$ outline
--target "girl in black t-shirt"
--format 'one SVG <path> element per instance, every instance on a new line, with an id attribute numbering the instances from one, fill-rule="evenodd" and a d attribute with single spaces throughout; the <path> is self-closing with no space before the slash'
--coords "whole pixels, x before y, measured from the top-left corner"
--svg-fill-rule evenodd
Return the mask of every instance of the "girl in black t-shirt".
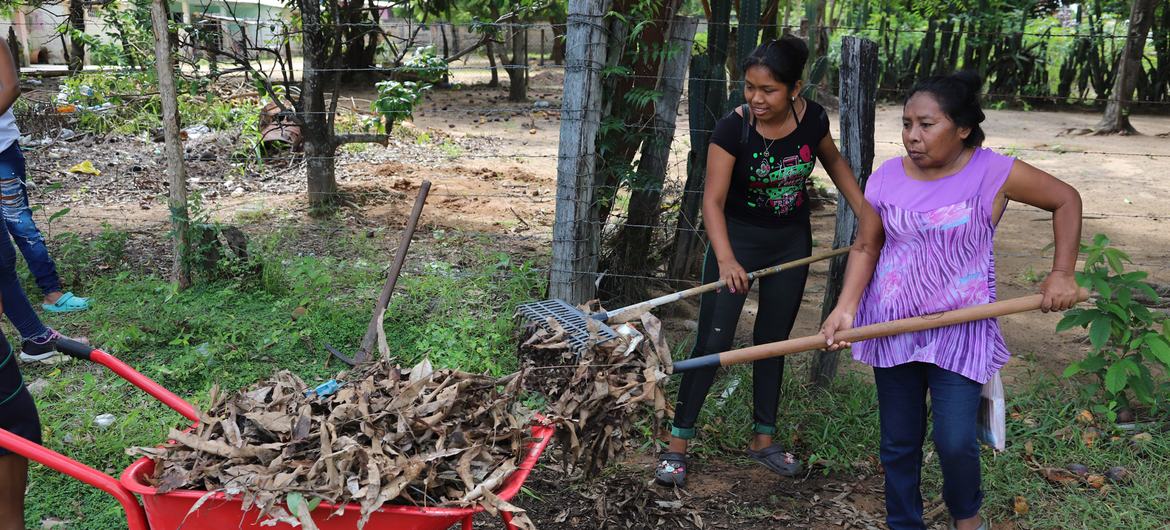
<path id="1" fill-rule="evenodd" d="M 746 270 L 756 270 L 808 256 L 811 252 L 811 231 L 806 183 L 818 157 L 842 195 L 859 215 L 859 234 L 850 256 L 852 262 L 874 260 L 879 246 L 879 218 L 864 198 L 855 176 L 831 139 L 827 112 L 818 104 L 799 96 L 808 49 L 801 39 L 788 35 L 759 46 L 743 64 L 745 104 L 718 121 L 709 146 L 703 209 L 704 224 L 710 242 L 704 264 L 703 283 L 724 279 L 728 286 L 717 293 L 706 293 L 701 298 L 697 337 L 692 356 L 731 350 L 736 327 L 750 285 Z M 798 458 L 773 441 L 783 368 L 783 356 L 753 363 L 754 434 L 746 453 L 778 474 L 792 476 L 802 469 Z M 686 372 L 681 383 L 669 448 L 661 455 L 654 479 L 662 485 L 683 485 L 686 474 L 686 447 L 695 434 L 695 422 L 717 371 L 713 369 Z M 795 268 L 761 279 L 753 342 L 759 344 L 787 339 L 800 306 L 808 267 Z"/>

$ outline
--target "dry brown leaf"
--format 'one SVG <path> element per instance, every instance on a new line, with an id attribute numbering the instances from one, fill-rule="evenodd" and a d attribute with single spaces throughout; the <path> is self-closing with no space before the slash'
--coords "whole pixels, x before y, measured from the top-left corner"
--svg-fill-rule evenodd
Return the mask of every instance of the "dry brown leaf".
<path id="1" fill-rule="evenodd" d="M 1074 473 L 1068 470 L 1060 468 L 1045 467 L 1041 467 L 1038 471 L 1045 479 L 1052 483 L 1065 486 L 1078 484 L 1080 480 Z"/>
<path id="2" fill-rule="evenodd" d="M 1030 508 L 1029 504 L 1024 496 L 1015 496 L 1013 504 L 1014 512 L 1018 515 L 1025 515 L 1029 512 Z"/>

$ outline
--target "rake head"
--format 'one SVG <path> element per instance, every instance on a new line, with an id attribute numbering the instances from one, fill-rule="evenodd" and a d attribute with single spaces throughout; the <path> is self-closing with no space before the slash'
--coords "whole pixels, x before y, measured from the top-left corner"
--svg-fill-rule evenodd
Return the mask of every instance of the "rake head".
<path id="1" fill-rule="evenodd" d="M 617 338 L 617 333 L 603 322 L 590 318 L 575 307 L 562 300 L 555 299 L 523 304 L 517 307 L 517 313 L 533 322 L 549 333 L 554 333 L 558 332 L 548 321 L 550 317 L 563 328 L 567 335 L 566 339 L 572 349 L 579 353 L 594 345 L 604 343 Z M 590 329 L 596 326 L 596 332 Z"/>

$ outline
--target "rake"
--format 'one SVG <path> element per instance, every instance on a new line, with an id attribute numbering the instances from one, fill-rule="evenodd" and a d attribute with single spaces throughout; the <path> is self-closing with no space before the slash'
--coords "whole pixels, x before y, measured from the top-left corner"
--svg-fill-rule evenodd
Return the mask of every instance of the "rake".
<path id="1" fill-rule="evenodd" d="M 550 333 L 556 332 L 550 318 L 566 332 L 567 340 L 573 350 L 580 351 L 616 338 L 619 334 L 606 324 L 620 324 L 630 321 L 655 308 L 673 302 L 720 289 L 726 285 L 726 281 L 720 280 L 609 311 L 602 311 L 588 315 L 579 309 L 559 298 L 526 303 L 517 307 L 517 314 L 522 315 Z M 842 247 L 831 251 L 784 263 L 749 273 L 748 278 L 752 280 L 847 253 L 852 247 Z"/>

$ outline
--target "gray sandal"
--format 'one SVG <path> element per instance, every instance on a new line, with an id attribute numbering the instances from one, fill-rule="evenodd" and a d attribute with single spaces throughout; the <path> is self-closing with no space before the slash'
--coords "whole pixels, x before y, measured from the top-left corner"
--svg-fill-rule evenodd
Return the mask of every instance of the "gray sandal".
<path id="1" fill-rule="evenodd" d="M 749 448 L 745 451 L 747 456 L 760 463 L 772 471 L 783 476 L 790 477 L 798 475 L 802 469 L 802 463 L 791 453 L 787 452 L 778 444 L 773 444 L 758 451 L 753 450 Z"/>
<path id="2" fill-rule="evenodd" d="M 655 483 L 663 486 L 680 487 L 685 484 L 687 466 L 685 454 L 676 452 L 665 452 L 660 454 L 659 459 L 659 463 L 655 472 Z"/>

